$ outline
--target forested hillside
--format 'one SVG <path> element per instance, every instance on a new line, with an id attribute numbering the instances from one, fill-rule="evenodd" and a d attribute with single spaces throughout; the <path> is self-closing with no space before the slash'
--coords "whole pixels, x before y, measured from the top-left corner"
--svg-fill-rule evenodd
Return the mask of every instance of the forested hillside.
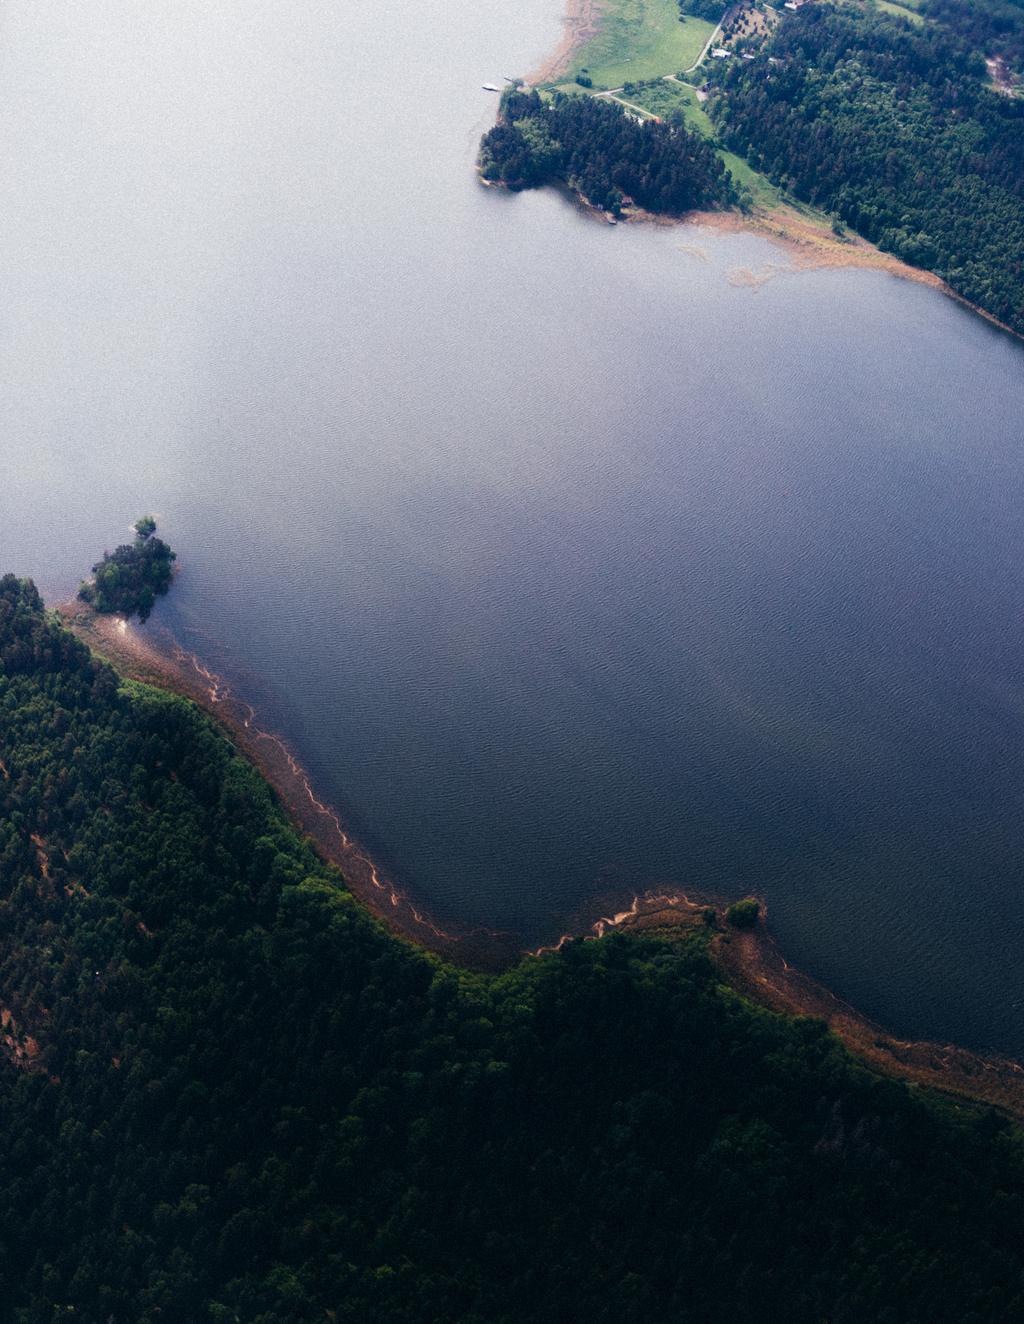
<path id="1" fill-rule="evenodd" d="M 730 177 L 710 144 L 684 128 L 651 122 L 640 124 L 617 104 L 587 96 L 572 97 L 558 94 L 547 104 L 536 94 L 510 90 L 503 94 L 499 122 L 483 139 L 480 158 L 483 177 L 519 190 L 561 179 L 593 205 L 617 215 L 627 197 L 648 211 L 678 214 L 701 207 L 725 206 L 737 199 Z"/>
<path id="2" fill-rule="evenodd" d="M 822 207 L 884 249 L 942 276 L 954 290 L 1024 334 L 1024 98 L 1001 94 L 988 85 L 984 54 L 1016 60 L 1024 48 L 1024 10 L 1010 3 L 972 5 L 946 0 L 929 0 L 925 8 L 939 20 L 915 26 L 862 5 L 811 3 L 785 18 L 754 61 L 731 60 L 711 105 L 723 143 L 803 200 Z"/>
<path id="3" fill-rule="evenodd" d="M 1019 72 L 1024 72 L 1024 4 L 1019 0 L 921 0 L 921 9 L 924 14 L 940 22 L 969 49 L 991 57 L 1001 57 Z"/>
<path id="4" fill-rule="evenodd" d="M 615 936 L 525 963 L 500 978 L 463 974 L 389 936 L 345 891 L 339 876 L 289 829 L 262 779 L 190 703 L 119 680 L 47 616 L 32 585 L 5 577 L 0 590 L 0 1319 L 21 1322 L 293 1321 L 404 1322 L 643 1321 L 1006 1322 L 1024 1315 L 1024 1156 L 1018 1131 L 991 1113 L 937 1106 L 855 1064 L 818 1023 L 779 1018 L 745 1003 L 720 984 L 699 946 Z"/>

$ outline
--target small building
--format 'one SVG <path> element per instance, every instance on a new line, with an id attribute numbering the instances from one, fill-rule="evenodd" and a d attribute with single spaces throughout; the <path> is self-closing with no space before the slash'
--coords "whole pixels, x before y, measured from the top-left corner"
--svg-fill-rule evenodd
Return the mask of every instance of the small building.
<path id="1" fill-rule="evenodd" d="M 713 58 L 720 59 L 731 57 L 731 52 L 721 47 L 718 47 L 713 49 L 711 53 Z"/>

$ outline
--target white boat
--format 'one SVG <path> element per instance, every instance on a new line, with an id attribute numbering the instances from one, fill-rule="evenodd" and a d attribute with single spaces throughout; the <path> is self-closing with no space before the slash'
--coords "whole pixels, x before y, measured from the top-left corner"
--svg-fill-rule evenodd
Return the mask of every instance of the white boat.
<path id="1" fill-rule="evenodd" d="M 490 92 L 499 92 L 500 90 L 497 86 L 489 83 L 482 85 L 483 90 Z"/>

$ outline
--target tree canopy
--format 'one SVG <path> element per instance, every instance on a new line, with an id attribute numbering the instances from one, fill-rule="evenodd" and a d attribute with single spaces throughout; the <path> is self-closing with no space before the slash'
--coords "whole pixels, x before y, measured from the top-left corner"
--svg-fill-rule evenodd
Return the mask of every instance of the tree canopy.
<path id="1" fill-rule="evenodd" d="M 537 93 L 509 89 L 503 94 L 498 124 L 482 140 L 480 161 L 483 178 L 517 189 L 532 188 L 560 178 L 592 205 L 617 215 L 627 199 L 652 212 L 682 214 L 693 209 L 726 206 L 737 199 L 732 180 L 716 152 L 704 139 L 682 127 L 651 121 L 639 123 L 618 104 L 588 96 L 555 95 L 552 102 L 544 103 Z"/>
<path id="2" fill-rule="evenodd" d="M 30 582 L 0 578 L 0 1321 L 12 1324 L 196 1321 L 501 1324 L 626 1321 L 990 1324 L 1024 1315 L 1024 1155 L 1018 1130 L 993 1112 L 937 1104 L 858 1065 L 819 1022 L 769 1014 L 724 987 L 699 944 L 613 935 L 524 962 L 500 977 L 462 972 L 389 935 L 346 891 L 342 877 L 290 828 L 266 783 L 192 703 L 119 678 L 49 617 Z"/>
<path id="3" fill-rule="evenodd" d="M 143 622 L 152 611 L 156 597 L 167 593 L 171 583 L 176 555 L 165 542 L 154 536 L 157 526 L 154 517 L 147 515 L 139 519 L 134 526 L 135 537 L 132 543 L 119 545 L 113 553 L 106 552 L 102 560 L 92 567 L 94 579 L 81 584 L 78 596 L 102 613 L 122 613 L 128 617 L 137 613 Z"/>

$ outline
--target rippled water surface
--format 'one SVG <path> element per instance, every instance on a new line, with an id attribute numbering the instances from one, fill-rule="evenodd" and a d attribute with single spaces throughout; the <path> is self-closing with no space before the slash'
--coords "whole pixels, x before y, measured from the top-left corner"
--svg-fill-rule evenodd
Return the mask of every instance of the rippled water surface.
<path id="1" fill-rule="evenodd" d="M 253 699 L 392 874 L 438 914 L 547 937 L 593 898 L 661 884 L 765 894 L 786 953 L 894 1028 L 1024 1052 L 1021 994 L 1024 831 L 1024 355 L 1020 346 L 935 292 L 870 272 L 779 273 L 755 292 L 737 274 L 787 260 L 762 240 L 677 228 L 604 227 L 553 193 L 511 197 L 479 188 L 472 172 L 475 143 L 495 107 L 479 84 L 529 69 L 558 38 L 555 1 L 397 5 L 255 0 L 10 0 L 0 17 L 0 551 L 4 568 L 33 574 L 51 599 L 67 595 L 98 552 L 148 508 L 181 554 L 182 576 L 160 617 Z"/>

